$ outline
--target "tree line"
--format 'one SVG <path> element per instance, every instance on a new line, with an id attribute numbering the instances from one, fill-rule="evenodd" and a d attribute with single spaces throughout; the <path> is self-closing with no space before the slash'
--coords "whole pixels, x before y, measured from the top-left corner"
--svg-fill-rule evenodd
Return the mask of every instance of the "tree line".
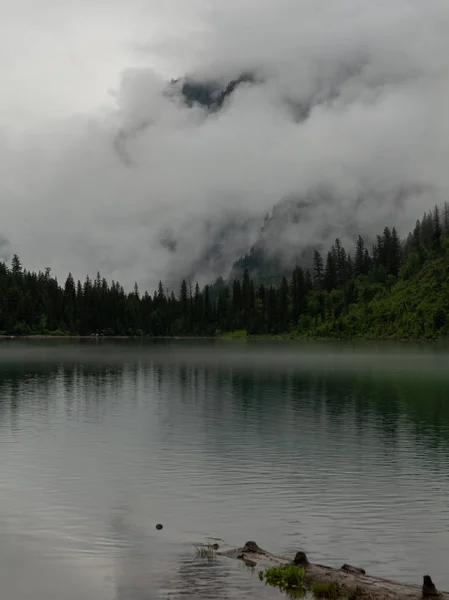
<path id="1" fill-rule="evenodd" d="M 310 270 L 297 265 L 288 279 L 284 276 L 279 286 L 260 284 L 245 270 L 242 279 L 206 286 L 201 290 L 198 283 L 192 288 L 188 279 L 183 280 L 178 294 L 166 291 L 162 282 L 152 295 L 147 292 L 141 294 L 136 283 L 132 292 L 126 292 L 119 282 L 110 283 L 98 273 L 94 280 L 87 276 L 84 282 L 77 281 L 69 274 L 64 285 L 60 285 L 49 269 L 35 273 L 24 269 L 18 256 L 14 255 L 11 265 L 0 263 L 0 333 L 10 335 L 50 334 L 140 336 L 211 336 L 239 331 L 251 334 L 338 335 L 372 318 L 372 301 L 377 298 L 386 299 L 395 286 L 413 278 L 427 262 L 447 257 L 449 242 L 449 204 L 441 209 L 437 206 L 425 214 L 405 240 L 401 241 L 395 228 L 386 227 L 369 249 L 362 236 L 358 236 L 353 255 L 345 249 L 339 238 L 325 255 L 315 250 Z M 446 327 L 446 310 L 443 304 L 433 322 L 435 332 Z"/>

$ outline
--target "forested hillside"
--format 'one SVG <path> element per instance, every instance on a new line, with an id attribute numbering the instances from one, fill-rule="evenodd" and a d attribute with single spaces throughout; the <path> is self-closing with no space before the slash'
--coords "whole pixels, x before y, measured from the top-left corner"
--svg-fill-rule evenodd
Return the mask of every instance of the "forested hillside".
<path id="1" fill-rule="evenodd" d="M 401 242 L 395 229 L 386 227 L 372 248 L 367 248 L 362 237 L 358 237 L 353 256 L 346 251 L 338 238 L 325 256 L 315 250 L 312 271 L 296 266 L 289 281 L 283 276 L 279 286 L 260 284 L 251 279 L 246 269 L 241 279 L 200 290 L 199 285 L 183 280 L 178 294 L 166 291 L 161 281 L 155 294 L 140 293 L 137 286 L 128 294 L 118 282 L 109 283 L 98 274 L 96 278 L 75 282 L 70 273 L 62 287 L 51 274 L 50 269 L 37 273 L 24 270 L 18 257 L 14 256 L 11 266 L 0 262 L 0 333 L 10 335 L 54 334 L 92 335 L 209 336 L 229 333 L 302 336 L 429 338 L 449 335 L 449 204 L 440 209 L 436 207 L 419 221 L 406 240 Z"/>

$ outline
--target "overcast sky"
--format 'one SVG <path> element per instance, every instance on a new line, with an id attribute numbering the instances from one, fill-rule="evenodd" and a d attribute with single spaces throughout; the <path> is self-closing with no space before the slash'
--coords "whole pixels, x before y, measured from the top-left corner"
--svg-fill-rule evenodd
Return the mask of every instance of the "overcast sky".
<path id="1" fill-rule="evenodd" d="M 336 199 L 331 208 L 316 206 L 300 238 L 310 244 L 325 219 L 338 230 L 342 216 L 356 212 L 360 227 L 374 229 L 392 217 L 405 232 L 418 216 L 437 201 L 449 199 L 449 3 L 445 0 L 226 0 L 77 0 L 0 0 L 0 68 L 3 81 L 0 99 L 0 255 L 18 252 L 27 268 L 38 269 L 48 265 L 62 279 L 70 269 L 76 278 L 97 272 L 131 286 L 135 280 L 152 289 L 160 278 L 172 278 L 189 269 L 229 215 L 260 216 L 287 194 L 304 196 L 321 186 L 332 190 Z M 163 93 L 170 78 L 187 74 L 231 78 L 248 69 L 257 71 L 261 84 L 240 87 L 220 114 L 208 117 L 199 109 L 188 109 Z M 257 229 L 251 229 L 226 246 L 229 262 L 257 236 Z M 311 109 L 308 118 L 298 123 L 290 106 L 307 104 Z M 177 240 L 176 253 L 159 243 L 166 234 Z M 400 205 L 393 200 L 406 190 Z M 363 196 L 369 199 L 361 206 L 356 202 Z M 216 274 L 199 273 L 204 280 Z"/>

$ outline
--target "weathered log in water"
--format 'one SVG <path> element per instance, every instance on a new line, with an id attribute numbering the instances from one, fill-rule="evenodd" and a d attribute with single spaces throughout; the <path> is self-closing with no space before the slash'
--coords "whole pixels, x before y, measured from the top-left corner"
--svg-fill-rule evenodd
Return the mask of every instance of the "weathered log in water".
<path id="1" fill-rule="evenodd" d="M 304 552 L 298 552 L 293 560 L 274 555 L 262 549 L 254 542 L 247 542 L 244 547 L 231 550 L 218 550 L 218 555 L 241 560 L 249 566 L 260 569 L 292 565 L 302 566 L 305 570 L 305 582 L 308 587 L 316 583 L 322 584 L 336 582 L 341 590 L 341 596 L 371 600 L 416 600 L 424 598 L 433 598 L 437 597 L 443 600 L 449 600 L 449 593 L 438 591 L 429 575 L 424 575 L 422 586 L 416 585 L 404 584 L 391 580 L 371 576 L 366 574 L 364 569 L 345 564 L 340 569 L 311 563 Z"/>

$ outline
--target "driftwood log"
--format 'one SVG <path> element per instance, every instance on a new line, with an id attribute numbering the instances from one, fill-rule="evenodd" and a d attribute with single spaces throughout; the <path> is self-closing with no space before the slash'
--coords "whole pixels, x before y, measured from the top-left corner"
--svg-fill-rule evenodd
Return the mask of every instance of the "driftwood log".
<path id="1" fill-rule="evenodd" d="M 217 554 L 229 558 L 241 560 L 247 565 L 261 570 L 266 568 L 291 565 L 303 566 L 305 570 L 305 583 L 310 586 L 315 583 L 323 583 L 336 582 L 340 587 L 343 596 L 372 600 L 416 600 L 424 598 L 439 598 L 443 600 L 449 600 L 449 593 L 438 591 L 429 575 L 423 576 L 423 582 L 421 586 L 416 585 L 404 584 L 390 580 L 367 575 L 363 569 L 345 564 L 340 569 L 311 563 L 304 552 L 298 552 L 293 560 L 274 555 L 260 548 L 256 543 L 251 541 L 241 548 L 229 550 L 218 550 Z"/>

